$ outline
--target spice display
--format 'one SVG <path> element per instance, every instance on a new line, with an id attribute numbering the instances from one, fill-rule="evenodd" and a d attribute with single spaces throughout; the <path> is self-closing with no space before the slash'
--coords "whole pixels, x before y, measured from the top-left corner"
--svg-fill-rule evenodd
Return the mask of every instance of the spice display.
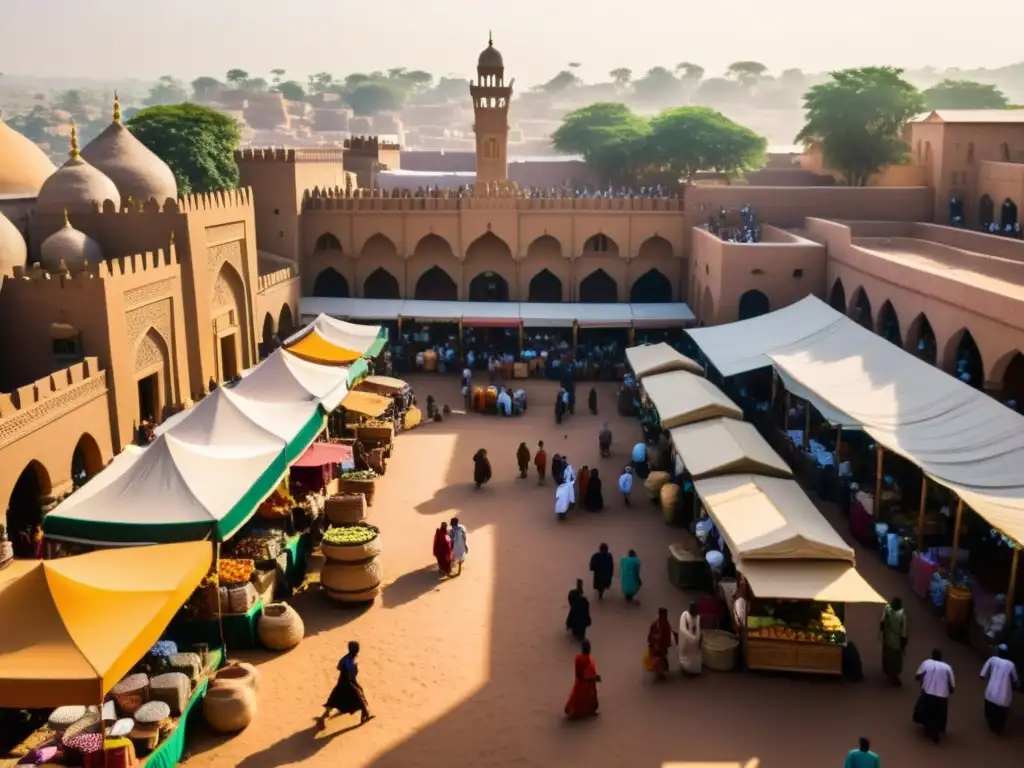
<path id="1" fill-rule="evenodd" d="M 65 745 L 68 749 L 75 750 L 84 754 L 91 754 L 100 752 L 103 748 L 104 738 L 102 734 L 98 733 L 81 733 L 65 741 Z"/>
<path id="2" fill-rule="evenodd" d="M 221 559 L 219 562 L 218 577 L 221 584 L 240 584 L 247 583 L 251 578 L 255 569 L 255 562 L 251 559 Z"/>

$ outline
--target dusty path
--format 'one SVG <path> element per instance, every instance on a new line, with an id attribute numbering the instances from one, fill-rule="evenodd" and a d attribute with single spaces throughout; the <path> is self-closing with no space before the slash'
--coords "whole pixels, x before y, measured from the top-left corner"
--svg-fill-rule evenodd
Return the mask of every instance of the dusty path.
<path id="1" fill-rule="evenodd" d="M 356 612 L 337 608 L 314 590 L 293 601 L 306 621 L 306 638 L 297 650 L 283 655 L 247 654 L 263 671 L 259 717 L 244 733 L 225 741 L 200 734 L 190 740 L 189 768 L 265 768 L 294 765 L 393 768 L 461 766 L 569 766 L 657 768 L 667 761 L 722 761 L 722 768 L 759 757 L 761 768 L 836 767 L 861 733 L 870 736 L 886 767 L 963 765 L 980 759 L 987 768 L 1019 766 L 1024 739 L 1024 719 L 1015 711 L 1004 739 L 993 737 L 984 729 L 979 664 L 972 652 L 948 642 L 922 602 L 910 594 L 907 579 L 858 549 L 863 574 L 884 594 L 903 594 L 911 615 L 910 662 L 921 660 L 935 643 L 945 647 L 960 683 L 951 707 L 951 735 L 940 748 L 928 743 L 910 722 L 915 686 L 892 690 L 880 679 L 876 608 L 850 608 L 846 622 L 863 655 L 868 681 L 859 685 L 801 677 L 707 673 L 695 680 L 654 685 L 640 669 L 646 631 L 659 605 L 667 607 L 675 621 L 689 598 L 666 581 L 666 546 L 673 536 L 653 507 L 623 508 L 613 488 L 638 430 L 636 422 L 615 416 L 612 386 L 600 386 L 601 416 L 590 416 L 583 407 L 559 429 L 552 416 L 553 383 L 530 382 L 531 411 L 518 420 L 462 414 L 401 436 L 369 519 L 383 529 L 386 577 L 392 583 L 374 607 Z M 569 726 L 560 715 L 571 685 L 574 647 L 564 632 L 565 596 L 577 576 L 588 580 L 588 557 L 603 540 L 617 557 L 634 547 L 644 561 L 642 607 L 629 608 L 616 593 L 602 604 L 592 598 L 594 656 L 603 679 L 600 718 Z M 539 439 L 580 465 L 599 466 L 604 477 L 606 511 L 598 516 L 579 512 L 568 524 L 557 524 L 553 515 L 553 487 L 516 479 L 514 452 L 523 439 L 533 449 Z M 335 679 L 335 666 L 350 638 L 362 642 L 360 675 L 377 719 L 357 729 L 355 716 L 333 719 L 325 733 L 317 733 L 313 721 Z M 470 530 L 470 553 L 464 576 L 440 584 L 430 554 L 433 529 L 456 514 Z M 412 381 L 422 403 L 429 393 L 457 408 L 461 403 L 455 378 L 433 376 Z M 478 447 L 488 448 L 496 478 L 480 492 L 472 488 L 472 455 Z M 605 418 L 616 434 L 612 460 L 597 459 L 597 431 Z"/>

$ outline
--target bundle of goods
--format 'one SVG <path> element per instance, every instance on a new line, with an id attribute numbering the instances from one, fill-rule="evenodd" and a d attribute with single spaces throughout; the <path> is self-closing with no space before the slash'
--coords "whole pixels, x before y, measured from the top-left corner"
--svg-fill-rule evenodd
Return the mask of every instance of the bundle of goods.
<path id="1" fill-rule="evenodd" d="M 232 586 L 227 588 L 228 607 L 228 613 L 239 614 L 244 614 L 249 612 L 258 602 L 259 596 L 254 585 L 250 581 L 244 584 Z"/>
<path id="2" fill-rule="evenodd" d="M 116 705 L 117 711 L 124 717 L 132 716 L 150 698 L 149 677 L 141 672 L 127 676 L 117 683 L 110 691 L 110 695 Z"/>
<path id="3" fill-rule="evenodd" d="M 650 473 L 644 483 L 644 489 L 649 499 L 653 502 L 658 503 L 660 499 L 661 488 L 671 481 L 671 476 L 668 472 L 658 471 Z"/>
<path id="4" fill-rule="evenodd" d="M 281 553 L 285 538 L 283 532 L 275 531 L 261 531 L 237 540 L 232 550 L 233 557 L 250 560 L 255 562 L 272 561 Z"/>
<path id="5" fill-rule="evenodd" d="M 153 677 L 150 681 L 150 690 L 151 702 L 163 702 L 170 708 L 170 713 L 175 716 L 180 716 L 187 705 L 191 692 L 191 681 L 187 675 L 179 672 L 170 672 Z M 139 720 L 137 711 L 135 720 Z"/>
<path id="6" fill-rule="evenodd" d="M 361 493 L 342 493 L 328 498 L 325 505 L 325 514 L 328 521 L 331 525 L 351 525 L 363 521 L 366 517 L 367 504 L 365 496 Z"/>
<path id="7" fill-rule="evenodd" d="M 704 665 L 711 669 L 718 671 L 732 671 L 736 664 L 736 654 L 739 647 L 739 640 L 735 634 L 721 630 L 709 629 L 702 632 L 701 641 L 702 656 Z"/>
<path id="8" fill-rule="evenodd" d="M 258 626 L 258 633 L 261 643 L 270 650 L 281 651 L 288 650 L 298 645 L 304 636 L 304 624 L 298 613 L 289 605 L 285 603 L 272 603 L 264 607 L 263 615 Z"/>
<path id="9" fill-rule="evenodd" d="M 50 714 L 47 723 L 48 726 L 58 737 L 63 735 L 67 730 L 71 726 L 86 716 L 87 710 L 86 706 L 64 706 L 56 709 Z"/>
<path id="10" fill-rule="evenodd" d="M 486 397 L 485 390 L 480 387 L 474 387 L 472 393 L 472 409 L 474 412 L 483 413 L 486 408 Z"/>
<path id="11" fill-rule="evenodd" d="M 202 661 L 197 653 L 188 652 L 177 654 L 169 658 L 169 666 L 171 671 L 185 674 L 193 685 L 199 680 L 200 674 L 203 668 Z"/>
<path id="12" fill-rule="evenodd" d="M 129 736 L 134 727 L 135 723 L 134 718 L 119 718 L 107 729 L 106 736 L 109 738 L 123 738 Z"/>
<path id="13" fill-rule="evenodd" d="M 355 603 L 372 602 L 379 592 L 382 579 L 382 568 L 377 558 L 381 551 L 379 529 L 371 525 L 363 523 L 355 525 L 329 528 L 320 547 L 326 561 L 321 571 L 320 580 L 322 587 L 331 598 L 340 602 Z"/>
<path id="14" fill-rule="evenodd" d="M 368 506 L 372 506 L 375 489 L 375 482 L 378 476 L 373 470 L 359 470 L 343 473 L 340 477 L 340 491 L 343 493 L 360 493 L 364 495 Z"/>
<path id="15" fill-rule="evenodd" d="M 231 587 L 229 586 L 249 583 L 255 569 L 255 564 L 253 559 L 237 559 L 228 558 L 219 560 L 218 571 L 218 580 L 221 585 Z"/>
<path id="16" fill-rule="evenodd" d="M 141 707 L 135 712 L 133 718 L 137 725 L 155 725 L 159 728 L 171 715 L 171 709 L 167 702 L 152 700 Z"/>
<path id="17" fill-rule="evenodd" d="M 360 421 L 356 428 L 357 437 L 362 440 L 370 440 L 389 441 L 394 439 L 394 422 L 386 419 L 369 419 L 367 418 Z"/>
<path id="18" fill-rule="evenodd" d="M 207 575 L 185 603 L 184 611 L 192 620 L 203 621 L 217 615 L 218 611 L 227 607 L 227 593 L 226 589 L 221 590 L 217 573 L 212 572 Z"/>
<path id="19" fill-rule="evenodd" d="M 485 396 L 485 403 L 484 412 L 493 414 L 497 412 L 497 403 L 498 391 L 495 386 L 490 386 L 486 389 Z"/>
<path id="20" fill-rule="evenodd" d="M 288 491 L 286 486 L 279 486 L 272 494 L 259 505 L 257 512 L 258 516 L 268 519 L 278 519 L 290 517 L 294 504 L 294 500 Z"/>
<path id="21" fill-rule="evenodd" d="M 785 610 L 786 618 L 771 616 L 747 616 L 748 637 L 823 644 L 846 644 L 846 630 L 830 604 L 823 608 L 817 603 L 793 603 Z"/>

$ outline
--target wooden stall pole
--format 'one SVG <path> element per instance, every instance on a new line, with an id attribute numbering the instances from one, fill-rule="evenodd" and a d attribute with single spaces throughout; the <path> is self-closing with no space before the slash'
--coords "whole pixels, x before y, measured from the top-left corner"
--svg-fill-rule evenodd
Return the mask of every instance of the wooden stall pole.
<path id="1" fill-rule="evenodd" d="M 959 544 L 960 532 L 962 522 L 963 506 L 963 499 L 958 499 L 955 517 L 953 540 L 952 544 L 950 566 L 950 570 L 951 576 L 956 570 Z"/>
<path id="2" fill-rule="evenodd" d="M 402 329 L 402 318 L 399 314 L 396 319 L 397 327 L 397 332 L 400 338 L 401 337 Z"/>
<path id="3" fill-rule="evenodd" d="M 628 330 L 628 343 L 630 347 L 634 346 L 636 345 L 635 336 L 635 328 L 631 326 Z"/>
<path id="4" fill-rule="evenodd" d="M 223 609 L 221 599 L 219 577 L 216 582 L 217 590 L 216 600 L 217 604 L 217 615 L 218 627 L 223 657 L 225 660 L 227 657 L 227 651 L 224 631 L 223 616 Z M 215 547 L 214 572 L 219 575 L 219 566 L 221 551 L 221 542 L 217 541 Z"/>
<path id="5" fill-rule="evenodd" d="M 775 403 L 777 398 L 778 386 L 778 376 L 776 371 L 773 367 L 772 372 L 772 380 L 771 403 L 771 407 L 770 411 L 774 412 Z"/>
<path id="6" fill-rule="evenodd" d="M 1014 615 L 1015 596 L 1020 550 L 1020 546 L 1015 543 L 1013 549 L 1009 581 L 1006 597 L 1006 604 L 1005 608 L 1006 614 L 1007 622 L 1011 627 Z"/>
<path id="7" fill-rule="evenodd" d="M 578 322 L 574 320 L 572 327 L 572 338 L 573 356 L 575 356 L 575 352 L 578 345 L 578 335 L 579 327 Z"/>
<path id="8" fill-rule="evenodd" d="M 518 335 L 519 349 L 520 355 L 523 351 L 524 347 L 524 327 L 521 322 L 518 327 Z"/>
<path id="9" fill-rule="evenodd" d="M 783 431 L 788 433 L 789 427 L 789 415 L 791 407 L 791 394 L 787 391 L 785 395 L 783 422 Z"/>
<path id="10" fill-rule="evenodd" d="M 835 457 L 837 476 L 839 472 L 839 467 L 841 463 L 842 428 L 842 425 L 837 425 L 836 440 Z"/>
<path id="11" fill-rule="evenodd" d="M 923 551 L 923 535 L 925 520 L 925 516 L 927 497 L 927 476 L 923 474 L 921 486 L 921 496 L 916 528 L 917 534 L 916 551 L 919 552 Z"/>
<path id="12" fill-rule="evenodd" d="M 882 445 L 876 443 L 876 479 L 874 491 L 873 506 L 873 516 L 877 523 L 880 509 L 880 499 L 882 483 L 884 456 L 884 449 Z"/>
<path id="13" fill-rule="evenodd" d="M 804 452 L 808 452 L 811 421 L 811 405 L 809 401 L 805 401 L 805 416 L 803 434 L 802 448 Z"/>
<path id="14" fill-rule="evenodd" d="M 460 359 L 465 359 L 464 348 L 464 331 L 462 318 L 460 317 L 458 321 L 458 346 Z"/>

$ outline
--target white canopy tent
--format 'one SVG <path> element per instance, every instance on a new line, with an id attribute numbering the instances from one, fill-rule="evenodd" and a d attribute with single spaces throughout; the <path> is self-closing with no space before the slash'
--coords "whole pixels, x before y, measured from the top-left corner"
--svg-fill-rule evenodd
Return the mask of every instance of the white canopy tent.
<path id="1" fill-rule="evenodd" d="M 352 298 L 314 297 L 303 297 L 301 307 L 303 316 L 313 315 L 317 316 L 322 314 L 354 320 L 372 320 L 393 319 L 399 316 L 405 303 L 405 299 L 374 299 Z"/>
<path id="2" fill-rule="evenodd" d="M 642 379 L 646 376 L 678 370 L 686 371 L 699 375 L 704 375 L 704 370 L 701 365 L 680 353 L 665 342 L 655 344 L 638 346 L 627 348 L 625 352 L 627 361 L 638 379 Z"/>
<path id="3" fill-rule="evenodd" d="M 318 402 L 326 412 L 332 411 L 344 398 L 348 391 L 349 370 L 345 367 L 320 365 L 304 360 L 280 348 L 273 352 L 232 389 L 239 394 L 257 401 L 297 401 L 308 400 Z"/>
<path id="4" fill-rule="evenodd" d="M 694 480 L 724 474 L 749 473 L 785 478 L 792 477 L 792 471 L 782 458 L 768 444 L 752 424 L 729 418 L 718 418 L 671 429 L 670 437 L 678 458 Z"/>
<path id="5" fill-rule="evenodd" d="M 527 327 L 570 328 L 575 324 L 575 315 L 572 304 L 533 302 L 525 302 L 520 304 L 520 315 L 523 325 Z"/>
<path id="6" fill-rule="evenodd" d="M 316 332 L 324 339 L 335 346 L 365 355 L 377 342 L 380 336 L 381 326 L 361 325 L 352 323 L 332 317 L 326 314 L 320 314 L 314 321 L 284 341 L 284 346 L 289 346 L 310 333 Z"/>
<path id="7" fill-rule="evenodd" d="M 567 306 L 571 307 L 578 326 L 598 328 L 628 327 L 632 325 L 633 315 L 629 304 L 618 304 L 576 303 Z"/>
<path id="8" fill-rule="evenodd" d="M 637 328 L 652 327 L 680 326 L 692 324 L 697 319 L 687 303 L 679 302 L 671 303 L 636 303 L 630 304 L 631 312 L 633 316 L 633 326 Z"/>
<path id="9" fill-rule="evenodd" d="M 782 382 L 785 389 L 792 395 L 810 403 L 829 424 L 850 431 L 861 430 L 861 425 L 849 415 L 844 413 L 811 392 L 790 376 L 781 370 L 776 369 L 776 373 Z"/>
<path id="10" fill-rule="evenodd" d="M 705 378 L 685 371 L 672 371 L 646 377 L 643 381 L 642 386 L 658 413 L 663 429 L 669 429 L 718 417 L 732 418 L 742 420 L 742 410 L 714 385 Z"/>

